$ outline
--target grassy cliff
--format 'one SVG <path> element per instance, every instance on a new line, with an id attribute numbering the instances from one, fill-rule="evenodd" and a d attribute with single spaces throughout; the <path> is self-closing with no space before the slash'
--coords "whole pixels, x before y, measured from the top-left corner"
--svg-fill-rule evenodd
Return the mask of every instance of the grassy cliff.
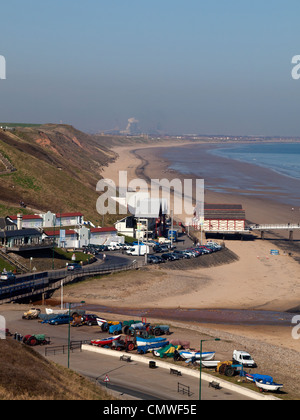
<path id="1" fill-rule="evenodd" d="M 22 200 L 27 206 L 26 212 L 32 212 L 31 209 L 45 211 L 64 212 L 79 211 L 83 213 L 87 219 L 91 219 L 96 223 L 102 223 L 102 218 L 96 211 L 96 203 L 98 196 L 96 189 L 97 183 L 101 177 L 101 169 L 110 163 L 115 157 L 114 153 L 92 136 L 77 130 L 73 126 L 48 124 L 39 126 L 21 127 L 15 127 L 13 132 L 0 130 L 0 154 L 6 158 L 15 170 L 0 175 L 1 188 L 0 205 L 0 215 L 7 215 L 7 211 L 15 210 L 14 214 L 20 210 L 19 204 Z"/>

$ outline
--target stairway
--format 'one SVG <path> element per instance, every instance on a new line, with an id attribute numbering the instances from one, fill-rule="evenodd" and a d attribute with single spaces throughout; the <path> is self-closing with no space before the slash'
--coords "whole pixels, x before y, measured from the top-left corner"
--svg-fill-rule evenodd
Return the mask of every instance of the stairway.
<path id="1" fill-rule="evenodd" d="M 15 259 L 11 254 L 7 254 L 4 250 L 0 248 L 0 257 L 8 262 L 12 265 L 19 269 L 22 273 L 25 273 L 29 271 L 27 267 Z"/>

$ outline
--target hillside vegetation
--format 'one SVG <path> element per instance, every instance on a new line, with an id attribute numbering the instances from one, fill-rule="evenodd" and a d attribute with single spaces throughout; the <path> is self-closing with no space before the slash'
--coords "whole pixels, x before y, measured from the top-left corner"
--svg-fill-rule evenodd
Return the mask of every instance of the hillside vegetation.
<path id="1" fill-rule="evenodd" d="M 21 344 L 10 338 L 0 340 L 0 400 L 108 400 L 115 399 L 103 390 L 85 378 L 71 370 L 59 366 L 44 358 L 32 349 Z"/>
<path id="2" fill-rule="evenodd" d="M 102 168 L 115 159 L 116 155 L 103 144 L 98 141 L 95 137 L 77 130 L 73 126 L 48 124 L 39 126 L 23 127 L 15 127 L 14 131 L 6 131 L 0 130 L 0 152 L 11 164 L 16 170 L 0 176 L 1 187 L 0 208 L 1 215 L 6 215 L 8 208 L 15 208 L 17 212 L 20 201 L 26 204 L 28 213 L 32 209 L 44 211 L 66 212 L 79 211 L 83 213 L 86 218 L 98 223 L 102 222 L 102 218 L 96 211 L 96 203 L 98 196 L 96 189 L 97 183 L 101 177 Z"/>

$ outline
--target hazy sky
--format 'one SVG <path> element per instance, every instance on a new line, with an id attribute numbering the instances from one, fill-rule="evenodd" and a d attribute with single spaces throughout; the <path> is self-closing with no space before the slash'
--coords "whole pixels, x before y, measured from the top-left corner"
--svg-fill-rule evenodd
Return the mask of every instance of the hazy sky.
<path id="1" fill-rule="evenodd" d="M 300 80 L 292 80 L 292 57 L 300 54 L 300 4 L 299 0 L 107 0 L 10 0 L 1 4 L 0 53 L 6 60 L 7 80 L 0 80 L 0 121 L 7 122 L 67 123 L 86 131 L 102 131 L 116 128 L 125 129 L 128 118 L 135 117 L 144 132 L 158 129 L 171 133 L 291 135 L 300 137 Z"/>

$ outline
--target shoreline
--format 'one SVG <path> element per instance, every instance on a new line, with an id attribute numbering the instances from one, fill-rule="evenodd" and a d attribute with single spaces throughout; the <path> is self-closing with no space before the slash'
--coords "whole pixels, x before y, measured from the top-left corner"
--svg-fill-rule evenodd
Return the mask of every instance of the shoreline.
<path id="1" fill-rule="evenodd" d="M 164 281 L 174 287 L 175 279 L 182 283 L 182 288 L 176 284 L 174 296 L 158 295 L 152 298 L 152 307 L 174 308 L 181 307 L 201 309 L 205 308 L 212 309 L 216 308 L 250 310 L 263 310 L 284 312 L 299 307 L 300 295 L 298 274 L 299 264 L 297 260 L 300 256 L 300 234 L 294 231 L 294 242 L 285 241 L 288 237 L 287 231 L 282 231 L 280 235 L 270 233 L 265 240 L 246 241 L 226 240 L 226 246 L 239 257 L 239 261 L 225 266 L 185 270 L 178 274 L 174 272 L 164 276 Z M 106 169 L 106 177 L 114 180 L 118 184 L 115 174 L 120 170 L 128 169 L 128 180 L 138 177 L 148 180 L 155 174 L 155 178 L 182 179 L 182 174 L 168 169 L 169 164 L 168 160 L 160 156 L 161 151 L 166 151 L 170 147 L 183 147 L 181 143 L 172 142 L 169 146 L 164 143 L 159 146 L 155 145 L 142 148 L 138 145 L 118 149 L 119 158 Z M 288 211 L 290 222 L 298 222 L 296 213 L 292 213 L 290 207 L 282 204 L 264 200 L 260 197 L 242 197 L 236 194 L 223 194 L 205 190 L 205 201 L 213 203 L 242 204 L 246 211 L 246 219 L 250 220 L 255 223 L 282 223 L 285 219 Z M 271 248 L 279 249 L 281 255 L 277 258 L 270 257 Z M 142 301 L 132 294 L 133 305 L 143 306 Z M 185 288 L 190 282 L 198 293 L 190 292 Z M 218 146 L 218 144 L 200 144 L 205 149 Z M 206 154 L 203 155 L 201 164 L 205 167 Z M 244 169 L 244 165 L 238 162 L 240 172 Z M 193 143 L 185 144 L 186 147 L 192 147 Z M 113 300 L 107 306 L 115 306 Z M 178 297 L 181 292 L 181 300 L 178 304 Z M 106 306 L 108 302 L 103 300 L 102 304 Z M 122 302 L 121 306 L 125 307 L 127 302 Z M 250 165 L 252 171 L 255 165 Z M 235 284 L 239 280 L 239 287 Z"/>
<path id="2" fill-rule="evenodd" d="M 218 185 L 218 178 L 206 181 L 204 175 L 203 177 L 205 184 L 205 202 L 210 203 L 237 204 L 242 204 L 246 212 L 246 219 L 254 223 L 299 223 L 299 213 L 291 211 L 292 206 L 276 200 L 276 195 L 274 192 L 262 187 L 262 191 L 258 194 L 254 192 L 250 194 L 241 189 L 236 191 L 220 192 L 215 191 Z M 145 148 L 134 148 L 131 152 L 134 158 L 139 159 L 141 162 L 137 167 L 135 174 L 136 177 L 142 178 L 148 182 L 151 178 L 151 173 L 155 173 L 155 178 L 161 179 L 166 178 L 170 180 L 176 178 L 182 179 L 184 178 L 195 179 L 200 178 L 192 173 L 186 175 L 176 170 L 169 168 L 173 162 L 164 157 L 158 157 L 161 151 L 167 152 L 168 147 L 162 145 L 161 147 Z M 246 173 L 247 177 L 255 172 L 257 178 L 271 179 L 280 182 L 283 178 L 286 182 L 286 177 L 271 170 L 272 169 L 263 168 L 252 163 L 246 164 L 236 160 L 213 156 L 206 152 L 212 148 L 220 147 L 216 144 L 198 144 L 203 150 L 202 158 L 198 163 L 204 167 L 211 158 L 221 166 L 223 164 L 233 166 L 237 173 Z M 178 145 L 178 147 L 190 147 L 195 146 L 192 144 Z M 300 239 L 300 234 L 298 234 L 296 239 Z"/>

